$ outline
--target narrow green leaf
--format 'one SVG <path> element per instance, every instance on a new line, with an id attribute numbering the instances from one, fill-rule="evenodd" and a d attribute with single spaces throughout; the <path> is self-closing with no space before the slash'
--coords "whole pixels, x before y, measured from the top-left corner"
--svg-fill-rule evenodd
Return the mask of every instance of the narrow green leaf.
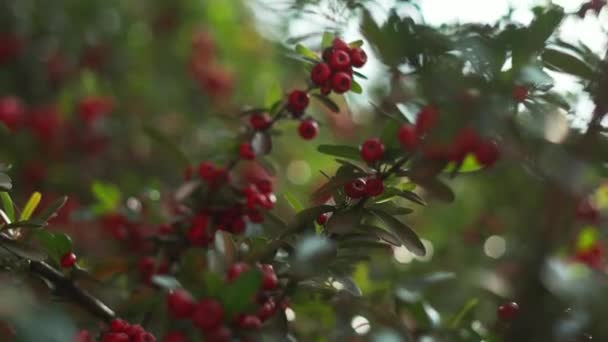
<path id="1" fill-rule="evenodd" d="M 30 197 L 26 203 L 20 216 L 19 220 L 21 221 L 25 221 L 29 219 L 38 206 L 41 200 L 42 196 L 39 192 L 34 192 Z"/>
<path id="2" fill-rule="evenodd" d="M 322 48 L 324 49 L 332 46 L 333 41 L 335 37 L 333 33 L 329 32 L 324 32 L 322 39 Z"/>
<path id="3" fill-rule="evenodd" d="M 313 93 L 312 95 L 328 108 L 330 110 L 335 113 L 339 113 L 340 109 L 338 105 L 334 102 L 329 97 L 321 95 L 322 94 Z"/>
<path id="4" fill-rule="evenodd" d="M 542 54 L 542 60 L 549 69 L 577 76 L 585 80 L 591 80 L 594 76 L 593 68 L 582 60 L 572 55 L 556 50 L 547 48 Z"/>
<path id="5" fill-rule="evenodd" d="M 286 192 L 284 195 L 285 198 L 291 207 L 298 212 L 302 211 L 304 208 L 303 204 L 292 194 L 290 192 Z"/>
<path id="6" fill-rule="evenodd" d="M 191 164 L 190 163 L 189 159 L 181 149 L 172 141 L 156 128 L 150 125 L 144 125 L 142 128 L 143 132 L 153 141 L 157 143 L 159 146 L 163 147 L 168 150 L 171 154 L 175 156 L 180 165 L 180 167 L 184 168 Z"/>
<path id="7" fill-rule="evenodd" d="M 379 218 L 386 224 L 387 228 L 401 239 L 403 244 L 409 251 L 418 256 L 424 256 L 426 252 L 425 248 L 422 242 L 418 236 L 410 227 L 386 212 L 380 210 L 370 209 L 371 212 Z"/>
<path id="8" fill-rule="evenodd" d="M 354 93 L 358 94 L 362 94 L 363 90 L 360 84 L 354 80 L 352 80 L 351 91 Z"/>
<path id="9" fill-rule="evenodd" d="M 297 44 L 295 48 L 295 51 L 302 56 L 305 57 L 316 60 L 318 60 L 318 56 L 312 51 L 307 48 L 301 44 Z"/>
<path id="10" fill-rule="evenodd" d="M 41 228 L 45 226 L 47 222 L 40 220 L 35 219 L 31 219 L 29 220 L 13 222 L 4 226 L 3 229 L 7 229 L 26 228 Z"/>
<path id="11" fill-rule="evenodd" d="M 358 148 L 352 146 L 344 145 L 320 145 L 317 150 L 321 153 L 333 156 L 355 160 L 360 160 L 360 153 Z"/>
<path id="12" fill-rule="evenodd" d="M 475 308 L 478 305 L 479 301 L 477 298 L 472 298 L 464 304 L 464 305 L 458 312 L 450 321 L 448 326 L 452 329 L 456 329 L 460 327 L 463 322 L 463 321 Z"/>
<path id="13" fill-rule="evenodd" d="M 254 269 L 241 274 L 240 276 L 227 286 L 224 286 L 224 289 L 221 293 L 221 300 L 225 312 L 227 316 L 232 318 L 239 313 L 247 311 L 254 306 L 255 294 L 259 291 L 262 280 L 262 275 L 260 271 L 256 269 Z"/>
<path id="14" fill-rule="evenodd" d="M 5 192 L 0 192 L 0 199 L 2 202 L 3 207 L 6 215 L 10 221 L 9 223 L 15 220 L 15 216 L 14 205 L 9 193 Z"/>
<path id="15" fill-rule="evenodd" d="M 483 165 L 478 162 L 473 154 L 468 154 L 464 159 L 457 171 L 459 173 L 466 173 L 475 172 L 483 169 Z M 446 166 L 443 171 L 443 172 L 447 173 L 451 173 L 455 171 L 457 165 L 453 162 L 449 162 Z"/>
<path id="16" fill-rule="evenodd" d="M 364 43 L 363 40 L 357 40 L 352 42 L 351 42 L 347 45 L 352 48 L 358 48 L 362 46 L 363 46 Z"/>

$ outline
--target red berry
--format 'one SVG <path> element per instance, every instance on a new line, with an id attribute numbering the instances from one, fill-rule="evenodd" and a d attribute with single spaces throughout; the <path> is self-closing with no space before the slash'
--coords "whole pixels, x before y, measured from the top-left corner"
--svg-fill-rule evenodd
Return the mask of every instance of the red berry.
<path id="1" fill-rule="evenodd" d="M 259 266 L 263 276 L 262 281 L 262 288 L 265 290 L 271 290 L 275 289 L 278 285 L 278 278 L 276 274 L 272 265 L 268 264 L 263 264 Z"/>
<path id="2" fill-rule="evenodd" d="M 517 303 L 515 302 L 510 302 L 502 305 L 498 307 L 497 313 L 498 317 L 502 320 L 510 320 L 514 319 L 517 315 L 519 311 L 519 307 Z"/>
<path id="3" fill-rule="evenodd" d="M 211 237 L 208 231 L 209 225 L 209 216 L 202 214 L 194 217 L 190 226 L 187 232 L 187 237 L 191 244 L 195 246 L 205 246 L 211 243 Z"/>
<path id="4" fill-rule="evenodd" d="M 264 222 L 264 217 L 260 211 L 259 210 L 251 209 L 247 212 L 247 216 L 252 223 L 260 223 Z"/>
<path id="5" fill-rule="evenodd" d="M 194 312 L 192 316 L 192 320 L 195 326 L 204 331 L 212 331 L 220 327 L 222 323 L 224 316 L 223 308 L 220 303 L 215 300 L 211 299 L 203 299 L 195 306 Z"/>
<path id="6" fill-rule="evenodd" d="M 438 119 L 439 113 L 437 108 L 429 105 L 424 107 L 419 111 L 416 122 L 415 127 L 416 125 L 416 132 L 419 137 L 427 133 L 430 129 L 434 127 Z"/>
<path id="7" fill-rule="evenodd" d="M 166 334 L 163 339 L 163 342 L 188 342 L 188 336 L 185 334 L 181 332 L 177 331 L 173 331 Z"/>
<path id="8" fill-rule="evenodd" d="M 341 94 L 346 92 L 350 90 L 352 85 L 352 78 L 348 73 L 344 72 L 338 72 L 333 75 L 331 80 L 332 82 L 332 88 L 336 93 Z"/>
<path id="9" fill-rule="evenodd" d="M 350 49 L 350 47 L 346 42 L 339 38 L 334 38 L 334 40 L 332 42 L 332 47 L 337 50 L 342 50 L 348 52 Z"/>
<path id="10" fill-rule="evenodd" d="M 76 262 L 77 258 L 75 254 L 71 252 L 68 252 L 61 257 L 60 261 L 61 267 L 66 268 L 70 268 L 74 266 Z"/>
<path id="11" fill-rule="evenodd" d="M 114 104 L 112 100 L 108 98 L 94 96 L 83 98 L 78 105 L 77 112 L 81 120 L 87 124 L 92 124 L 101 117 L 106 114 L 112 111 Z"/>
<path id="12" fill-rule="evenodd" d="M 74 337 L 74 342 L 95 342 L 95 340 L 89 331 L 85 330 L 81 330 L 77 332 L 77 333 Z"/>
<path id="13" fill-rule="evenodd" d="M 476 131 L 470 127 L 464 127 L 459 131 L 454 140 L 451 147 L 450 155 L 450 159 L 455 162 L 462 162 L 462 161 L 468 153 L 472 152 L 478 144 L 478 136 Z"/>
<path id="14" fill-rule="evenodd" d="M 416 130 L 414 126 L 410 124 L 403 124 L 398 131 L 398 139 L 403 149 L 408 150 L 406 151 L 411 151 L 415 150 L 419 143 L 417 133 L 416 135 Z"/>
<path id="15" fill-rule="evenodd" d="M 329 65 L 325 63 L 319 63 L 315 65 L 311 71 L 311 79 L 316 86 L 321 86 L 327 81 L 328 81 L 331 75 L 331 69 Z"/>
<path id="16" fill-rule="evenodd" d="M 126 332 L 127 328 L 129 327 L 129 323 L 121 319 L 113 319 L 110 323 L 110 331 L 113 332 Z"/>
<path id="17" fill-rule="evenodd" d="M 384 190 L 383 182 L 382 179 L 378 178 L 370 178 L 366 180 L 365 191 L 366 195 L 372 197 L 380 195 Z"/>
<path id="18" fill-rule="evenodd" d="M 270 125 L 272 121 L 272 118 L 266 113 L 255 113 L 250 116 L 250 123 L 252 127 L 256 130 L 263 130 L 267 129 Z"/>
<path id="19" fill-rule="evenodd" d="M 363 178 L 359 178 L 345 184 L 344 186 L 344 190 L 347 196 L 353 198 L 360 198 L 364 196 L 366 192 L 365 193 L 366 182 Z"/>
<path id="20" fill-rule="evenodd" d="M 307 92 L 300 90 L 293 90 L 288 96 L 288 109 L 291 113 L 295 115 L 299 115 L 304 112 L 304 110 L 308 107 L 309 103 L 309 97 Z"/>
<path id="21" fill-rule="evenodd" d="M 203 180 L 208 181 L 212 181 L 216 173 L 217 168 L 216 167 L 212 162 L 204 161 L 206 162 L 201 162 L 199 165 L 199 175 Z"/>
<path id="22" fill-rule="evenodd" d="M 521 85 L 517 85 L 513 87 L 512 92 L 512 97 L 515 102 L 519 103 L 524 102 L 527 98 L 529 94 L 529 91 L 527 87 Z"/>
<path id="23" fill-rule="evenodd" d="M 273 189 L 272 181 L 268 179 L 261 179 L 263 180 L 258 180 L 255 184 L 256 188 L 262 193 L 264 194 L 268 194 L 272 193 Z"/>
<path id="24" fill-rule="evenodd" d="M 499 156 L 499 152 L 497 144 L 493 141 L 489 140 L 483 140 L 478 142 L 473 151 L 474 154 L 478 162 L 482 165 L 487 167 L 491 166 L 498 160 Z"/>
<path id="25" fill-rule="evenodd" d="M 263 303 L 259 310 L 258 309 L 257 316 L 263 321 L 264 321 L 273 316 L 276 312 L 276 305 L 273 299 L 271 298 L 264 303 Z"/>
<path id="26" fill-rule="evenodd" d="M 247 225 L 246 227 L 246 222 L 242 216 L 240 216 L 233 218 L 233 219 L 230 223 L 229 227 L 229 231 L 234 234 L 241 234 L 245 232 Z"/>
<path id="27" fill-rule="evenodd" d="M 331 53 L 329 57 L 329 65 L 333 71 L 345 70 L 349 69 L 351 65 L 351 61 L 348 52 L 344 50 L 334 49 Z"/>
<path id="28" fill-rule="evenodd" d="M 231 342 L 232 340 L 232 335 L 231 330 L 224 326 L 222 326 L 212 331 L 210 331 L 205 333 L 205 341 L 208 342 Z"/>
<path id="29" fill-rule="evenodd" d="M 243 329 L 252 330 L 256 330 L 260 328 L 262 324 L 262 323 L 259 317 L 252 315 L 241 315 L 237 317 L 236 322 L 235 322 L 237 326 Z"/>
<path id="30" fill-rule="evenodd" d="M 124 333 L 107 333 L 105 334 L 104 334 L 101 341 L 104 342 L 129 342 L 129 340 L 130 340 L 128 335 Z"/>
<path id="31" fill-rule="evenodd" d="M 239 262 L 240 263 L 235 263 L 231 265 L 227 271 L 227 279 L 228 281 L 232 281 L 234 280 L 243 273 L 250 270 L 250 266 L 249 265 L 245 263 Z"/>
<path id="32" fill-rule="evenodd" d="M 316 222 L 320 225 L 324 225 L 327 221 L 329 217 L 329 213 L 322 213 L 317 217 Z"/>
<path id="33" fill-rule="evenodd" d="M 351 62 L 354 67 L 359 68 L 363 66 L 367 61 L 367 56 L 364 50 L 360 48 L 352 48 L 350 52 L 350 56 Z"/>
<path id="34" fill-rule="evenodd" d="M 311 140 L 315 138 L 317 136 L 318 132 L 318 124 L 313 120 L 304 120 L 299 124 L 298 131 L 300 137 L 306 140 Z"/>
<path id="35" fill-rule="evenodd" d="M 360 154 L 362 159 L 368 163 L 372 163 L 382 159 L 384 155 L 385 148 L 381 141 L 377 138 L 370 138 L 363 142 L 360 148 Z"/>
<path id="36" fill-rule="evenodd" d="M 0 98 L 0 122 L 7 126 L 10 131 L 14 131 L 23 123 L 24 117 L 24 110 L 23 106 L 21 102 L 17 97 L 9 96 L 4 97 Z"/>
<path id="37" fill-rule="evenodd" d="M 327 81 L 320 86 L 320 93 L 325 96 L 329 95 L 331 92 L 332 88 L 332 84 L 331 79 L 328 79 Z"/>
<path id="38" fill-rule="evenodd" d="M 163 235 L 167 235 L 171 234 L 175 232 L 174 227 L 169 224 L 162 224 L 164 225 L 160 225 L 158 229 L 159 234 Z"/>
<path id="39" fill-rule="evenodd" d="M 195 304 L 194 300 L 190 294 L 186 291 L 182 289 L 178 289 L 171 292 L 167 295 L 167 304 L 168 310 L 172 317 L 180 319 L 190 317 L 193 313 Z"/>
<path id="40" fill-rule="evenodd" d="M 242 142 L 239 148 L 239 154 L 241 158 L 247 160 L 251 160 L 255 159 L 255 152 L 252 146 L 249 142 Z"/>

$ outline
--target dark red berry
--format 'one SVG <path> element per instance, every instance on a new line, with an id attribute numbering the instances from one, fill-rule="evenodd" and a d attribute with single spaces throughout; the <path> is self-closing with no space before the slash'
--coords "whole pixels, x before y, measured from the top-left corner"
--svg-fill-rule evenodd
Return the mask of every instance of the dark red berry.
<path id="1" fill-rule="evenodd" d="M 364 50 L 360 48 L 355 48 L 351 49 L 350 54 L 351 63 L 354 67 L 359 68 L 366 64 L 367 60 L 367 56 Z"/>
<path id="2" fill-rule="evenodd" d="M 129 342 L 130 339 L 128 335 L 124 333 L 108 333 L 104 334 L 101 341 L 104 342 Z"/>
<path id="3" fill-rule="evenodd" d="M 329 65 L 325 63 L 319 63 L 315 65 L 311 71 L 311 79 L 315 85 L 320 86 L 321 86 L 326 82 L 328 81 L 331 75 L 331 69 Z"/>
<path id="4" fill-rule="evenodd" d="M 252 223 L 260 223 L 264 222 L 264 217 L 260 211 L 255 209 L 251 209 L 247 212 L 247 216 Z"/>
<path id="5" fill-rule="evenodd" d="M 250 266 L 249 265 L 245 263 L 239 262 L 240 263 L 235 263 L 231 265 L 227 271 L 227 279 L 228 281 L 232 281 L 234 280 L 243 273 L 250 270 Z"/>
<path id="6" fill-rule="evenodd" d="M 263 276 L 262 281 L 262 288 L 265 290 L 271 290 L 275 289 L 278 285 L 278 278 L 276 274 L 272 265 L 268 264 L 263 264 L 259 266 Z"/>
<path id="7" fill-rule="evenodd" d="M 385 148 L 382 142 L 377 138 L 370 138 L 363 142 L 360 148 L 360 155 L 362 159 L 368 163 L 373 163 L 382 159 L 384 155 Z"/>
<path id="8" fill-rule="evenodd" d="M 515 302 L 510 302 L 502 305 L 498 307 L 497 312 L 498 317 L 502 320 L 512 320 L 516 317 L 519 312 L 519 307 L 517 303 Z"/>
<path id="9" fill-rule="evenodd" d="M 343 50 L 334 49 L 329 57 L 329 65 L 333 71 L 340 71 L 349 69 L 351 65 L 350 57 L 347 51 Z"/>
<path id="10" fill-rule="evenodd" d="M 512 92 L 512 97 L 515 102 L 520 103 L 524 102 L 527 98 L 529 94 L 529 91 L 527 87 L 521 85 L 517 85 L 513 87 Z"/>
<path id="11" fill-rule="evenodd" d="M 578 220 L 585 221 L 591 223 L 598 223 L 600 217 L 600 213 L 596 206 L 592 202 L 587 199 L 583 199 L 578 205 L 576 211 L 576 217 Z"/>
<path id="12" fill-rule="evenodd" d="M 365 191 L 366 195 L 370 197 L 372 197 L 380 195 L 384 190 L 383 182 L 382 179 L 378 178 L 369 178 L 366 180 Z"/>
<path id="13" fill-rule="evenodd" d="M 311 140 L 315 138 L 317 136 L 318 132 L 318 124 L 313 120 L 308 119 L 310 120 L 304 120 L 299 124 L 298 128 L 298 132 L 301 138 L 305 139 L 306 140 Z"/>
<path id="14" fill-rule="evenodd" d="M 269 194 L 273 192 L 273 185 L 271 180 L 267 179 L 263 179 L 256 181 L 255 186 L 261 193 L 265 194 Z"/>
<path id="15" fill-rule="evenodd" d="M 344 72 L 338 72 L 333 75 L 331 80 L 332 82 L 332 87 L 333 91 L 339 94 L 342 94 L 350 90 L 352 85 L 352 78 L 348 73 Z"/>
<path id="16" fill-rule="evenodd" d="M 417 135 L 421 136 L 427 133 L 430 129 L 434 127 L 438 119 L 439 113 L 437 108 L 429 105 L 422 108 L 421 109 L 418 114 L 415 125 Z"/>
<path id="17" fill-rule="evenodd" d="M 241 234 L 245 232 L 247 226 L 245 221 L 243 217 L 239 216 L 234 218 L 233 219 L 230 223 L 229 227 L 228 227 L 230 232 L 234 234 Z"/>
<path id="18" fill-rule="evenodd" d="M 259 317 L 252 315 L 241 315 L 239 316 L 238 316 L 235 323 L 240 328 L 250 330 L 256 330 L 260 328 L 262 324 L 262 323 Z"/>
<path id="19" fill-rule="evenodd" d="M 325 96 L 329 95 L 331 92 L 332 88 L 332 84 L 331 79 L 328 79 L 324 84 L 320 86 L 320 93 Z"/>
<path id="20" fill-rule="evenodd" d="M 463 161 L 463 160 L 467 154 L 473 152 L 477 145 L 479 139 L 476 131 L 470 127 L 464 127 L 459 131 L 454 140 L 451 147 L 450 156 L 450 160 L 458 163 Z"/>
<path id="21" fill-rule="evenodd" d="M 125 332 L 129 326 L 129 323 L 121 319 L 113 319 L 110 323 L 110 331 L 113 332 Z"/>
<path id="22" fill-rule="evenodd" d="M 177 331 L 171 331 L 166 334 L 163 339 L 163 342 L 188 342 L 188 336 L 185 334 L 181 332 Z"/>
<path id="23" fill-rule="evenodd" d="M 398 139 L 402 148 L 408 151 L 413 151 L 418 147 L 419 143 L 418 137 L 416 131 L 415 126 L 408 124 L 403 124 L 398 131 Z"/>
<path id="24" fill-rule="evenodd" d="M 366 182 L 363 178 L 359 178 L 349 182 L 344 185 L 344 190 L 347 196 L 355 199 L 363 197 L 366 193 L 365 189 L 366 187 Z"/>
<path id="25" fill-rule="evenodd" d="M 257 316 L 263 321 L 264 321 L 273 316 L 276 312 L 276 305 L 275 301 L 271 298 L 264 303 L 262 305 L 259 310 L 258 309 Z"/>
<path id="26" fill-rule="evenodd" d="M 327 221 L 329 217 L 329 213 L 322 213 L 317 217 L 316 222 L 320 225 L 324 225 Z"/>
<path id="27" fill-rule="evenodd" d="M 186 318 L 191 316 L 194 310 L 195 304 L 194 300 L 190 294 L 186 291 L 182 289 L 178 289 L 171 292 L 167 295 L 167 304 L 168 310 L 171 316 L 179 319 Z"/>
<path id="28" fill-rule="evenodd" d="M 60 260 L 61 267 L 66 268 L 70 268 L 74 266 L 75 264 L 77 259 L 76 255 L 72 252 L 68 252 L 63 255 Z"/>
<path id="29" fill-rule="evenodd" d="M 11 96 L 6 96 L 1 98 L 0 99 L 0 123 L 3 123 L 9 130 L 14 131 L 21 126 L 24 120 L 24 113 L 25 111 L 21 102 L 17 97 Z"/>
<path id="30" fill-rule="evenodd" d="M 473 151 L 474 154 L 478 162 L 482 165 L 487 167 L 491 166 L 498 160 L 499 156 L 499 151 L 496 142 L 489 140 L 480 140 L 477 144 Z"/>
<path id="31" fill-rule="evenodd" d="M 350 47 L 346 42 L 339 38 L 334 38 L 333 42 L 332 40 L 332 45 L 333 49 L 345 51 L 349 53 Z"/>
<path id="32" fill-rule="evenodd" d="M 252 127 L 256 130 L 263 130 L 267 129 L 270 125 L 272 121 L 272 118 L 266 113 L 255 113 L 250 116 L 250 123 Z"/>
<path id="33" fill-rule="evenodd" d="M 232 334 L 230 330 L 230 329 L 225 326 L 221 326 L 221 327 L 205 333 L 205 342 L 231 342 L 232 340 Z"/>
<path id="34" fill-rule="evenodd" d="M 199 175 L 203 180 L 208 181 L 212 181 L 216 173 L 217 169 L 215 165 L 211 162 L 205 161 L 206 162 L 201 162 L 199 165 Z"/>
<path id="35" fill-rule="evenodd" d="M 197 303 L 192 316 L 192 320 L 195 326 L 204 331 L 212 331 L 220 327 L 222 323 L 224 318 L 224 314 L 223 309 L 220 303 L 213 299 L 203 299 Z"/>
<path id="36" fill-rule="evenodd" d="M 308 106 L 309 104 L 309 97 L 306 91 L 298 90 L 294 90 L 289 94 L 288 99 L 288 109 L 292 114 L 297 115 L 301 115 Z"/>
<path id="37" fill-rule="evenodd" d="M 247 160 L 251 160 L 255 159 L 255 152 L 252 146 L 249 142 L 242 142 L 239 148 L 239 154 L 241 158 Z"/>

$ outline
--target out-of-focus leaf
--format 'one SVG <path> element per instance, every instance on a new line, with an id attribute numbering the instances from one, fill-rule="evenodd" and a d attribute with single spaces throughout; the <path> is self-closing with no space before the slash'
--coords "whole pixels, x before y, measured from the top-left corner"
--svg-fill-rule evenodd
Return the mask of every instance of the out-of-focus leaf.
<path id="1" fill-rule="evenodd" d="M 349 276 L 344 276 L 346 277 L 338 277 L 334 280 L 338 282 L 343 286 L 343 290 L 344 290 L 357 297 L 363 296 L 362 295 L 362 291 L 353 279 L 353 278 Z"/>
<path id="2" fill-rule="evenodd" d="M 0 193 L 0 199 L 2 203 L 4 210 L 5 213 L 7 217 L 10 221 L 9 223 L 15 220 L 15 215 L 14 206 L 13 202 L 9 193 L 2 191 Z"/>
<path id="3" fill-rule="evenodd" d="M 295 51 L 302 56 L 305 57 L 315 60 L 319 58 L 318 57 L 314 52 L 310 50 L 306 47 L 301 44 L 297 44 L 295 48 Z"/>
<path id="4" fill-rule="evenodd" d="M 394 246 L 401 246 L 402 242 L 400 238 L 396 235 L 389 231 L 382 228 L 371 225 L 360 225 L 357 229 L 375 234 L 378 238 Z"/>
<path id="5" fill-rule="evenodd" d="M 359 149 L 355 147 L 346 145 L 320 145 L 317 150 L 321 153 L 347 159 L 358 160 L 360 159 Z"/>
<path id="6" fill-rule="evenodd" d="M 3 229 L 7 229 L 26 228 L 41 228 L 45 226 L 46 222 L 42 220 L 34 219 L 29 219 L 31 220 L 19 221 L 13 222 L 4 226 Z"/>
<path id="7" fill-rule="evenodd" d="M 60 197 L 55 200 L 44 209 L 41 213 L 36 216 L 36 218 L 45 222 L 54 217 L 55 217 L 65 204 L 67 202 L 68 198 L 67 196 L 64 196 Z"/>
<path id="8" fill-rule="evenodd" d="M 166 148 L 171 155 L 175 156 L 181 167 L 183 168 L 191 164 L 190 163 L 189 159 L 181 149 L 172 141 L 156 128 L 150 125 L 144 125 L 142 128 L 143 132 L 153 141 L 157 143 L 160 146 Z"/>
<path id="9" fill-rule="evenodd" d="M 398 236 L 403 244 L 409 251 L 418 256 L 424 256 L 426 252 L 425 248 L 422 242 L 416 233 L 408 226 L 397 219 L 391 215 L 383 211 L 379 210 L 370 209 L 370 212 L 377 216 L 379 218 L 386 224 L 387 228 L 391 230 L 391 232 Z"/>
<path id="10" fill-rule="evenodd" d="M 362 94 L 363 92 L 363 90 L 360 84 L 354 80 L 352 80 L 351 88 L 350 90 L 354 93 L 358 94 Z"/>
<path id="11" fill-rule="evenodd" d="M 21 257 L 27 259 L 37 261 L 44 261 L 47 256 L 41 251 L 31 246 L 26 244 L 19 241 L 13 240 L 3 235 L 0 235 L 0 246 Z"/>
<path id="12" fill-rule="evenodd" d="M 453 192 L 447 185 L 436 179 L 429 179 L 417 183 L 421 186 L 431 194 L 435 198 L 444 202 L 450 203 L 454 201 L 455 197 Z"/>
<path id="13" fill-rule="evenodd" d="M 120 190 L 116 185 L 94 181 L 91 188 L 92 193 L 98 202 L 95 206 L 94 210 L 101 213 L 115 210 L 118 206 L 121 198 L 121 194 Z"/>
<path id="14" fill-rule="evenodd" d="M 27 221 L 31 216 L 38 206 L 41 200 L 42 196 L 39 192 L 34 192 L 30 197 L 26 203 L 20 216 L 19 220 L 22 221 Z"/>
<path id="15" fill-rule="evenodd" d="M 593 68 L 587 64 L 585 62 L 570 54 L 553 49 L 547 48 L 542 54 L 542 60 L 549 69 L 570 74 L 581 78 L 585 80 L 589 80 L 593 78 L 594 74 Z"/>
<path id="16" fill-rule="evenodd" d="M 478 171 L 483 169 L 483 165 L 479 164 L 475 156 L 471 154 L 467 154 L 457 171 L 459 173 L 466 173 Z M 457 165 L 453 162 L 449 162 L 446 166 L 442 172 L 450 173 L 454 172 Z"/>
<path id="17" fill-rule="evenodd" d="M 347 44 L 352 48 L 358 48 L 362 46 L 363 46 L 364 43 L 363 40 L 358 40 L 354 41 Z"/>
<path id="18" fill-rule="evenodd" d="M 223 305 L 223 309 L 228 317 L 233 317 L 240 312 L 244 312 L 253 307 L 255 298 L 255 294 L 259 291 L 262 280 L 262 275 L 260 271 L 256 269 L 251 270 L 243 273 L 232 282 L 226 286 L 224 286 L 224 290 L 221 292 L 220 299 Z"/>
<path id="19" fill-rule="evenodd" d="M 178 280 L 175 278 L 171 276 L 167 275 L 154 275 L 152 278 L 152 282 L 158 286 L 168 291 L 178 289 L 182 287 Z"/>
<path id="20" fill-rule="evenodd" d="M 328 97 L 320 94 L 314 93 L 312 95 L 328 108 L 330 110 L 335 113 L 339 113 L 340 109 L 338 105 L 332 100 Z"/>
<path id="21" fill-rule="evenodd" d="M 63 233 L 54 233 L 47 230 L 38 230 L 34 232 L 34 237 L 38 240 L 49 256 L 56 261 L 60 259 L 62 255 L 72 250 L 72 243 L 71 238 L 67 235 Z"/>
<path id="22" fill-rule="evenodd" d="M 325 225 L 326 230 L 331 233 L 336 234 L 343 234 L 348 233 L 354 231 L 358 227 L 361 220 L 361 215 L 360 211 L 356 210 L 349 210 L 351 211 L 339 212 L 334 212 Z"/>
<path id="23" fill-rule="evenodd" d="M 464 304 L 462 308 L 458 312 L 450 321 L 448 325 L 451 329 L 456 329 L 460 327 L 467 316 L 471 314 L 474 309 L 475 309 L 479 302 L 478 298 L 472 298 Z"/>
<path id="24" fill-rule="evenodd" d="M 322 48 L 324 48 L 324 49 L 332 46 L 333 41 L 335 37 L 333 33 L 329 32 L 324 32 L 323 36 L 322 37 Z"/>
<path id="25" fill-rule="evenodd" d="M 6 174 L 2 172 L 0 172 L 0 191 L 10 191 L 12 188 L 12 182 L 9 176 Z"/>
<path id="26" fill-rule="evenodd" d="M 289 192 L 286 192 L 284 195 L 285 198 L 291 207 L 298 212 L 299 212 L 305 209 L 303 205 L 294 195 Z"/>
<path id="27" fill-rule="evenodd" d="M 293 269 L 295 273 L 301 277 L 307 277 L 323 271 L 324 267 L 328 265 L 332 259 L 336 256 L 336 247 L 334 242 L 322 236 L 316 235 L 302 238 L 295 247 L 295 253 L 293 263 Z"/>
<path id="28" fill-rule="evenodd" d="M 176 191 L 174 195 L 175 200 L 179 202 L 182 202 L 201 186 L 201 182 L 197 180 L 193 180 L 195 181 L 189 181 L 181 185 Z"/>
<path id="29" fill-rule="evenodd" d="M 256 155 L 264 155 L 269 154 L 272 149 L 272 140 L 267 132 L 256 132 L 253 137 L 251 144 L 254 151 Z"/>

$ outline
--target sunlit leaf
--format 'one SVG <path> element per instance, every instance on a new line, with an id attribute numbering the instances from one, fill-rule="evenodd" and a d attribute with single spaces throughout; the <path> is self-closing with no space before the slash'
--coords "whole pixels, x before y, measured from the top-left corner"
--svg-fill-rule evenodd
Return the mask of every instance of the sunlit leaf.
<path id="1" fill-rule="evenodd" d="M 38 206 L 41 200 L 42 196 L 39 192 L 34 192 L 30 197 L 26 203 L 20 216 L 19 220 L 22 221 L 27 221 L 31 216 Z"/>

